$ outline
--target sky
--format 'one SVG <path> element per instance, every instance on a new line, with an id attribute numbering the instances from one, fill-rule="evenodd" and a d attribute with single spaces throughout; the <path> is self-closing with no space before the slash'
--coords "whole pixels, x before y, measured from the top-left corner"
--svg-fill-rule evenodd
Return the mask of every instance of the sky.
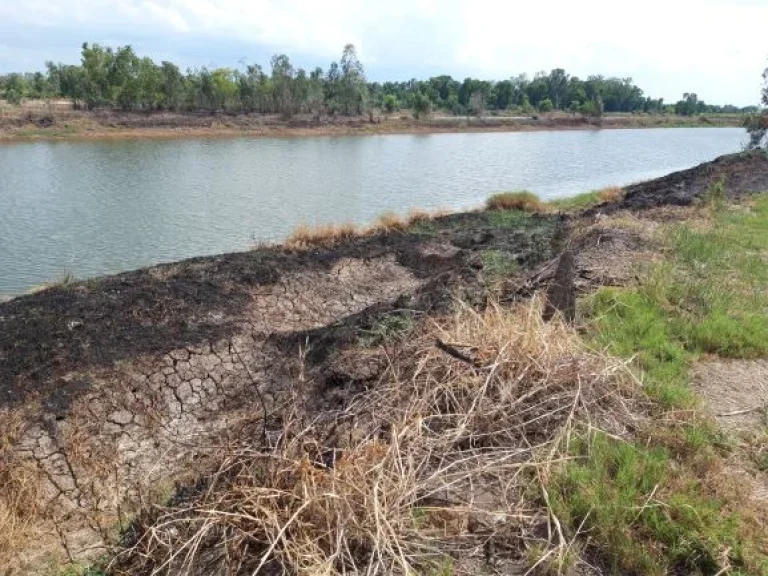
<path id="1" fill-rule="evenodd" d="M 243 62 L 267 64 L 270 54 L 287 53 L 296 66 L 328 68 L 330 62 L 339 58 L 345 43 L 354 43 L 370 80 L 403 80 L 447 74 L 459 79 L 469 76 L 495 80 L 559 68 L 582 78 L 595 74 L 632 78 L 648 95 L 676 102 L 684 92 L 695 92 L 708 103 L 744 105 L 758 104 L 762 70 L 768 65 L 768 0 L 646 0 L 630 3 L 613 0 L 484 1 L 452 0 L 155 0 L 0 0 L 0 73 L 41 70 L 47 60 L 76 64 L 83 41 L 113 45 L 131 44 L 139 55 L 175 62 L 182 66 L 240 66 Z"/>

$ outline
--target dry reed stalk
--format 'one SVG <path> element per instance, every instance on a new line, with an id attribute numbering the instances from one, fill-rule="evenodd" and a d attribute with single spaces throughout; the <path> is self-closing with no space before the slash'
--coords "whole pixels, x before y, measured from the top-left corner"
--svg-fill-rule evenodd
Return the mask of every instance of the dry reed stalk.
<path id="1" fill-rule="evenodd" d="M 643 396 L 623 362 L 586 350 L 574 330 L 557 321 L 542 322 L 540 301 L 508 310 L 492 303 L 483 313 L 461 304 L 455 317 L 432 322 L 393 356 L 377 387 L 355 398 L 339 419 L 353 418 L 357 424 L 348 442 L 333 441 L 331 431 L 317 420 L 306 425 L 299 416 L 286 420 L 277 440 L 267 447 L 247 442 L 232 446 L 220 466 L 197 491 L 175 506 L 160 508 L 140 518 L 135 527 L 134 545 L 116 560 L 116 572 L 156 574 L 199 574 L 220 569 L 239 573 L 350 574 L 411 574 L 434 570 L 448 557 L 460 557 L 466 568 L 485 555 L 490 542 L 503 542 L 504 554 L 521 558 L 530 539 L 541 541 L 541 529 L 549 525 L 549 556 L 562 557 L 572 548 L 547 504 L 547 485 L 551 467 L 564 461 L 572 429 L 580 425 L 603 429 L 614 435 L 626 435 L 637 424 L 631 405 Z M 458 360 L 434 346 L 435 337 L 465 348 L 473 363 Z"/>

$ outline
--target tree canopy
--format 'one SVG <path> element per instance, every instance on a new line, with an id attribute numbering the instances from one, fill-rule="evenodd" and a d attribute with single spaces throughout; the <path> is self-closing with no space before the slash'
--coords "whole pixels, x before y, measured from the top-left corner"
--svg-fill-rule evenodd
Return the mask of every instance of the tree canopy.
<path id="1" fill-rule="evenodd" d="M 762 90 L 761 99 L 762 109 L 757 111 L 748 118 L 747 123 L 747 129 L 750 137 L 749 148 L 753 148 L 768 147 L 768 67 L 763 73 L 764 84 Z"/>
<path id="2" fill-rule="evenodd" d="M 466 78 L 461 81 L 444 74 L 424 80 L 368 82 L 354 45 L 346 44 L 338 62 L 332 62 L 326 73 L 319 67 L 309 71 L 296 66 L 285 53 L 272 56 L 267 70 L 259 64 L 244 63 L 241 68 L 193 68 L 183 72 L 171 61 L 154 62 L 151 58 L 138 56 L 131 46 L 112 47 L 83 43 L 80 65 L 47 62 L 45 72 L 8 74 L 0 77 L 0 95 L 9 102 L 18 103 L 25 99 L 67 98 L 78 108 L 116 108 L 126 110 L 180 110 L 278 113 L 287 117 L 301 113 L 319 114 L 362 115 L 372 107 L 390 113 L 405 107 L 421 117 L 437 110 L 458 115 L 481 115 L 491 111 L 511 110 L 521 112 L 560 110 L 598 117 L 605 112 L 672 112 L 687 116 L 704 113 L 750 111 L 732 106 L 714 106 L 706 104 L 693 93 L 687 93 L 675 105 L 665 105 L 664 100 L 648 96 L 629 78 L 590 76 L 585 79 L 570 75 L 562 68 L 537 73 L 531 78 L 524 74 L 497 81 Z"/>

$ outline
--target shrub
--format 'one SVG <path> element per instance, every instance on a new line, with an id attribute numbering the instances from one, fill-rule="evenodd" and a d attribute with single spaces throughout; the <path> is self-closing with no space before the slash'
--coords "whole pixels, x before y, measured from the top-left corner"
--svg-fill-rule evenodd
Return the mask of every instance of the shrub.
<path id="1" fill-rule="evenodd" d="M 540 102 L 538 108 L 540 112 L 549 112 L 553 110 L 554 106 L 552 102 L 549 98 L 547 98 Z"/>
<path id="2" fill-rule="evenodd" d="M 399 109 L 399 104 L 396 96 L 390 94 L 386 94 L 383 99 L 383 106 L 387 113 L 391 113 Z"/>

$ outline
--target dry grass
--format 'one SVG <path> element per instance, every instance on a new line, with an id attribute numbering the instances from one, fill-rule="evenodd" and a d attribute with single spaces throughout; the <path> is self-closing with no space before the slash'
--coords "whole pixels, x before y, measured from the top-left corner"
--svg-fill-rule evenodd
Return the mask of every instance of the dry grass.
<path id="1" fill-rule="evenodd" d="M 386 212 L 382 214 L 369 227 L 359 227 L 352 223 L 346 223 L 339 225 L 332 224 L 314 227 L 306 224 L 299 225 L 284 242 L 288 247 L 302 249 L 321 246 L 330 246 L 359 237 L 370 236 L 378 233 L 397 232 L 406 231 L 409 227 L 445 216 L 450 212 L 445 210 L 427 211 L 419 209 L 411 209 L 406 217 L 402 218 L 394 212 Z"/>
<path id="2" fill-rule="evenodd" d="M 299 248 L 315 246 L 329 245 L 348 240 L 362 234 L 355 225 L 351 223 L 346 223 L 341 225 L 326 225 L 318 227 L 314 227 L 304 224 L 299 225 L 291 234 L 286 241 L 286 244 L 291 247 Z"/>
<path id="3" fill-rule="evenodd" d="M 486 202 L 486 208 L 489 210 L 519 210 L 527 212 L 542 212 L 547 210 L 546 205 L 533 193 L 526 191 L 510 192 L 496 194 L 490 197 Z"/>
<path id="4" fill-rule="evenodd" d="M 639 387 L 622 363 L 586 350 L 574 330 L 558 322 L 542 323 L 539 301 L 508 311 L 492 304 L 483 314 L 464 307 L 454 316 L 425 327 L 397 352 L 378 385 L 356 399 L 330 423 L 311 419 L 292 401 L 281 431 L 268 445 L 256 445 L 245 427 L 247 440 L 229 446 L 221 465 L 195 494 L 176 506 L 156 509 L 135 524 L 134 546 L 116 559 L 116 572 L 166 574 L 202 572 L 328 574 L 398 574 L 435 573 L 449 561 L 453 572 L 473 572 L 492 555 L 521 563 L 530 549 L 545 550 L 548 562 L 568 556 L 571 544 L 548 507 L 547 486 L 551 467 L 563 461 L 572 430 L 580 424 L 621 436 L 636 425 L 630 406 L 639 396 Z M 462 361 L 433 345 L 436 337 L 461 351 Z M 500 543 L 490 553 L 489 543 Z"/>
<path id="5" fill-rule="evenodd" d="M 12 554 L 21 549 L 34 536 L 35 526 L 40 519 L 42 492 L 42 486 L 39 473 L 32 463 L 15 460 L 11 447 L 18 437 L 22 421 L 19 415 L 6 410 L 0 410 L 0 566 L 9 565 Z"/>
<path id="6" fill-rule="evenodd" d="M 382 214 L 377 218 L 372 228 L 373 231 L 404 231 L 408 225 L 400 216 L 395 213 L 390 211 Z"/>
<path id="7" fill-rule="evenodd" d="M 614 202 L 619 200 L 623 198 L 624 192 L 622 188 L 618 187 L 609 187 L 597 191 L 598 197 L 601 202 Z"/>

